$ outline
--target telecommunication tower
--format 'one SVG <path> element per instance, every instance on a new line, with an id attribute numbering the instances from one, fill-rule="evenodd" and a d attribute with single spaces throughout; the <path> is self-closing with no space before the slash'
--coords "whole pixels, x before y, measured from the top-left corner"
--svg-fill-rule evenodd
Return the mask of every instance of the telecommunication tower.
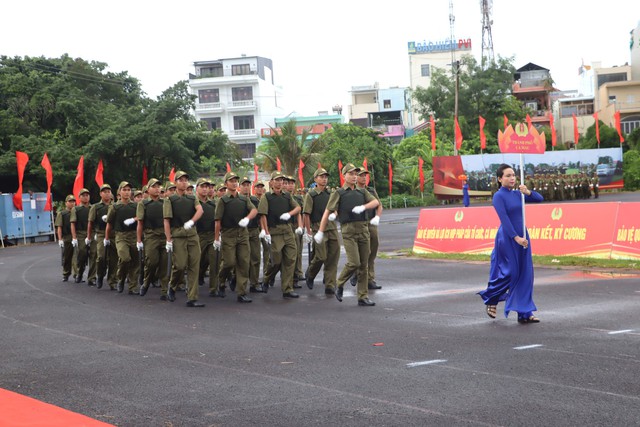
<path id="1" fill-rule="evenodd" d="M 492 0 L 480 0 L 482 15 L 482 42 L 481 65 L 484 70 L 494 63 L 494 52 L 491 27 L 493 23 L 492 18 Z"/>

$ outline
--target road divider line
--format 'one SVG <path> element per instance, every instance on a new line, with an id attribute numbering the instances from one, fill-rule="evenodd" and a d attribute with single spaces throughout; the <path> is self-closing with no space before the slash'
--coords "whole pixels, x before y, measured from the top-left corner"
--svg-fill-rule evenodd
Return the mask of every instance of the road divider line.
<path id="1" fill-rule="evenodd" d="M 624 330 L 612 331 L 608 332 L 609 335 L 621 334 L 626 333 L 633 332 L 633 329 L 628 329 Z"/>
<path id="2" fill-rule="evenodd" d="M 515 350 L 525 350 L 542 347 L 544 345 L 540 344 L 533 344 L 532 345 L 520 346 L 512 348 Z"/>
<path id="3" fill-rule="evenodd" d="M 415 362 L 406 364 L 407 367 L 410 368 L 420 366 L 447 362 L 447 360 L 441 359 L 435 359 L 433 360 L 423 361 L 419 362 Z"/>

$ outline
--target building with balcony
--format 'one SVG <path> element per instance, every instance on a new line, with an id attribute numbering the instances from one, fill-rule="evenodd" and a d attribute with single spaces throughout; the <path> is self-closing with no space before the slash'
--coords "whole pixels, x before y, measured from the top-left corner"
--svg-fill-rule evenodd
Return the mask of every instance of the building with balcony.
<path id="1" fill-rule="evenodd" d="M 272 60 L 263 57 L 242 55 L 236 58 L 228 58 L 210 61 L 194 62 L 195 74 L 189 74 L 189 84 L 192 94 L 197 96 L 195 111 L 196 119 L 204 122 L 209 130 L 221 130 L 228 135 L 230 141 L 237 145 L 244 159 L 252 159 L 261 140 L 259 129 L 273 125 L 275 118 L 283 115 L 284 111 L 281 105 L 282 93 L 274 84 Z"/>
<path id="2" fill-rule="evenodd" d="M 355 125 L 374 129 L 381 132 L 383 136 L 389 138 L 394 142 L 400 142 L 405 137 L 405 124 L 409 120 L 410 104 L 408 100 L 408 92 L 406 88 L 394 88 L 380 89 L 377 82 L 371 86 L 360 86 L 352 87 L 351 94 L 351 103 L 348 114 L 349 122 Z"/>
<path id="3" fill-rule="evenodd" d="M 550 116 L 552 104 L 551 99 L 551 94 L 557 91 L 553 86 L 551 76 L 549 70 L 545 68 L 532 63 L 529 63 L 515 71 L 512 95 L 533 112 L 529 115 L 534 126 L 550 126 Z"/>

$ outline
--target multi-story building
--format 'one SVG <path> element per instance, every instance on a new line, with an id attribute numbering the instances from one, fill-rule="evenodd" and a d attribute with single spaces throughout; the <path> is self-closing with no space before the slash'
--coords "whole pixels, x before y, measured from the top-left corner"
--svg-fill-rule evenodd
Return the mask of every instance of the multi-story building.
<path id="1" fill-rule="evenodd" d="M 309 132 L 309 138 L 315 139 L 332 127 L 332 124 L 341 123 L 343 122 L 343 116 L 340 114 L 328 115 L 330 114 L 320 114 L 316 116 L 289 116 L 275 119 L 275 126 L 273 129 L 270 127 L 260 129 L 263 140 L 271 136 L 272 131 L 279 131 L 280 127 L 292 120 L 296 120 L 297 130 L 297 134 L 300 136 L 305 129 Z"/>
<path id="2" fill-rule="evenodd" d="M 390 138 L 393 142 L 398 142 L 405 137 L 405 124 L 409 119 L 410 109 L 408 99 L 408 92 L 406 88 L 394 88 L 380 89 L 377 82 L 371 86 L 362 86 L 352 87 L 351 94 L 351 103 L 348 114 L 350 123 L 358 126 L 371 128 L 380 131 L 384 137 Z"/>
<path id="3" fill-rule="evenodd" d="M 265 126 L 273 126 L 275 118 L 283 115 L 284 111 L 281 105 L 282 93 L 274 84 L 272 60 L 263 57 L 242 55 L 236 58 L 228 58 L 210 61 L 194 62 L 195 74 L 189 74 L 189 85 L 193 94 L 197 96 L 195 112 L 196 118 L 205 123 L 209 130 L 221 129 L 228 136 L 230 141 L 238 145 L 244 159 L 252 159 L 261 140 L 259 129 Z"/>
<path id="4" fill-rule="evenodd" d="M 551 93 L 555 91 L 549 70 L 545 68 L 532 63 L 529 63 L 524 66 L 516 70 L 514 78 L 515 81 L 512 87 L 512 95 L 534 113 L 529 115 L 534 126 L 547 126 L 550 124 L 551 102 Z"/>

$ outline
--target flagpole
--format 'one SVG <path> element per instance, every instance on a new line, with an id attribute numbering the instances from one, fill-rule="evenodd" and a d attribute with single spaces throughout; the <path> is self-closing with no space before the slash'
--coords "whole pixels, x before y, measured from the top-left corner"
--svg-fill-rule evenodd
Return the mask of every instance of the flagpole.
<path id="1" fill-rule="evenodd" d="M 524 193 L 521 192 L 522 211 L 523 225 L 523 238 L 526 239 L 526 231 L 525 208 L 525 197 Z M 519 156 L 520 160 L 520 183 L 524 185 L 524 156 L 521 152 Z"/>
<path id="2" fill-rule="evenodd" d="M 4 240 L 2 230 L 0 225 L 0 239 L 2 247 L 3 248 L 5 248 Z"/>
<path id="3" fill-rule="evenodd" d="M 22 214 L 23 212 L 22 219 L 23 237 L 23 242 L 25 246 L 26 244 L 26 238 L 25 219 L 25 214 L 24 203 L 24 199 L 23 201 L 23 205 Z"/>

